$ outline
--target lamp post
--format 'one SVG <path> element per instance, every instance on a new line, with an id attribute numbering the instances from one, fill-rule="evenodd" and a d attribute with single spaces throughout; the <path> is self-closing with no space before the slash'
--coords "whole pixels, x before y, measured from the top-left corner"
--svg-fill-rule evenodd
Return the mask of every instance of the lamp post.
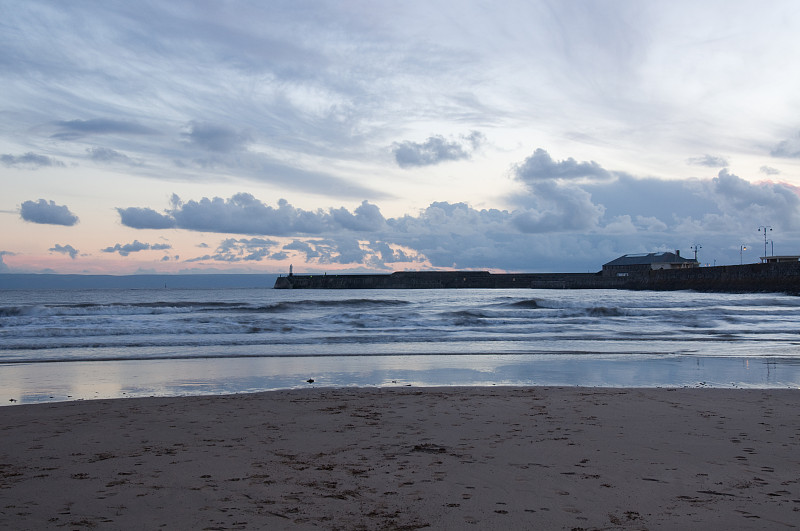
<path id="1" fill-rule="evenodd" d="M 743 259 L 742 256 L 743 250 L 747 250 L 747 249 L 746 245 L 742 244 L 741 246 L 740 244 L 740 265 L 744 264 L 743 263 Z"/>
<path id="2" fill-rule="evenodd" d="M 694 260 L 697 261 L 697 256 L 698 250 L 702 248 L 702 245 L 696 244 L 693 246 L 689 248 L 694 251 Z"/>
<path id="3" fill-rule="evenodd" d="M 758 229 L 759 233 L 763 231 L 764 235 L 764 257 L 766 260 L 767 254 L 767 232 L 770 232 L 774 229 L 770 226 L 760 226 Z"/>

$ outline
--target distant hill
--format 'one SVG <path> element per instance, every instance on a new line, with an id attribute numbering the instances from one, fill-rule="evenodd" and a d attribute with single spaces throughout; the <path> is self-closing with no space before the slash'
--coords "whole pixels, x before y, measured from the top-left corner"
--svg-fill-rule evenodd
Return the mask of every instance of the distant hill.
<path id="1" fill-rule="evenodd" d="M 38 289 L 157 289 L 162 288 L 182 289 L 227 288 L 272 288 L 278 275 L 274 274 L 195 274 L 173 275 L 72 275 L 50 274 L 0 274 L 0 290 L 21 289 L 27 290 Z"/>

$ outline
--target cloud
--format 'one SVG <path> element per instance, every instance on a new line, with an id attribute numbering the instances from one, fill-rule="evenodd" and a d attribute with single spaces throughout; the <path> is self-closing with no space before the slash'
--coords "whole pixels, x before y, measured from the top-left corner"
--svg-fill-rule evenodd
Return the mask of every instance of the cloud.
<path id="1" fill-rule="evenodd" d="M 176 220 L 169 215 L 161 214 L 150 208 L 144 208 L 130 207 L 128 208 L 118 208 L 116 209 L 120 216 L 122 225 L 137 229 L 166 229 L 176 227 Z"/>
<path id="2" fill-rule="evenodd" d="M 472 153 L 486 140 L 480 132 L 474 131 L 466 136 L 462 136 L 459 141 L 449 140 L 439 135 L 430 137 L 424 142 L 420 143 L 408 141 L 393 144 L 392 148 L 397 164 L 403 168 L 435 165 L 443 162 L 461 160 L 470 158 Z"/>
<path id="3" fill-rule="evenodd" d="M 545 232 L 584 231 L 595 229 L 603 215 L 605 210 L 603 206 L 593 203 L 590 193 L 578 187 L 563 185 L 553 181 L 545 181 L 531 185 L 535 208 L 531 208 L 514 216 L 514 224 L 520 231 L 528 233 Z"/>
<path id="4" fill-rule="evenodd" d="M 6 264 L 4 263 L 4 259 L 3 257 L 7 255 L 9 256 L 13 256 L 16 254 L 15 253 L 7 251 L 0 251 L 0 273 L 6 273 L 10 272 L 10 267 Z"/>
<path id="5" fill-rule="evenodd" d="M 63 246 L 59 244 L 54 244 L 56 245 L 48 250 L 54 252 L 62 253 L 63 254 L 67 254 L 74 260 L 79 253 L 79 251 L 70 245 Z"/>
<path id="6" fill-rule="evenodd" d="M 26 201 L 21 205 L 20 212 L 21 218 L 32 223 L 72 226 L 78 222 L 78 217 L 70 212 L 67 206 L 56 205 L 52 200 L 48 202 L 44 198 L 37 201 Z"/>
<path id="7" fill-rule="evenodd" d="M 6 154 L 0 155 L 0 162 L 9 167 L 16 166 L 25 166 L 34 168 L 43 167 L 65 167 L 64 163 L 56 159 L 43 155 L 36 154 L 31 152 L 28 152 L 22 155 L 16 155 Z"/>
<path id="8" fill-rule="evenodd" d="M 528 184 L 544 180 L 557 179 L 567 180 L 587 178 L 608 179 L 612 177 L 612 173 L 604 169 L 596 161 L 584 162 L 578 162 L 571 157 L 559 162 L 554 161 L 546 150 L 537 147 L 533 155 L 526 158 L 524 162 L 514 167 L 514 172 L 517 179 Z"/>
<path id="9" fill-rule="evenodd" d="M 101 249 L 101 252 L 112 253 L 116 252 L 123 256 L 128 256 L 129 254 L 148 250 L 167 250 L 172 248 L 172 246 L 168 244 L 152 244 L 139 242 L 138 240 L 134 240 L 134 242 L 126 244 L 116 244 L 112 247 Z"/>
<path id="10" fill-rule="evenodd" d="M 284 251 L 297 251 L 301 253 L 305 256 L 305 261 L 312 261 L 320 257 L 320 253 L 307 241 L 295 240 L 289 244 L 285 245 L 283 248 Z"/>
<path id="11" fill-rule="evenodd" d="M 707 182 L 696 179 L 675 180 L 652 178 L 635 178 L 624 174 L 611 181 L 584 185 L 582 188 L 591 194 L 594 203 L 603 206 L 606 210 L 606 216 L 612 217 L 625 214 L 633 216 L 653 217 L 669 224 L 674 218 L 685 218 L 695 216 L 699 213 L 720 213 L 719 209 L 707 189 Z"/>
<path id="12" fill-rule="evenodd" d="M 797 136 L 780 142 L 771 151 L 771 155 L 775 157 L 788 158 L 800 158 L 800 132 Z"/>
<path id="13" fill-rule="evenodd" d="M 399 263 L 416 268 L 497 268 L 523 271 L 596 270 L 606 261 L 626 253 L 685 248 L 700 243 L 708 254 L 716 248 L 721 263 L 738 263 L 738 249 L 757 225 L 767 223 L 786 236 L 783 245 L 790 246 L 800 225 L 800 195 L 797 188 L 784 183 L 751 183 L 724 169 L 713 179 L 680 179 L 636 178 L 621 172 L 611 172 L 596 163 L 580 163 L 572 159 L 554 163 L 545 150 L 539 150 L 517 167 L 525 185 L 524 191 L 511 199 L 514 210 L 477 209 L 464 202 L 434 202 L 418 213 L 385 219 L 378 206 L 365 201 L 353 210 L 342 207 L 310 211 L 294 207 L 281 199 L 276 209 L 243 192 L 228 199 L 217 198 L 183 202 L 176 195 L 163 215 L 149 209 L 118 209 L 126 224 L 153 227 L 157 224 L 194 231 L 289 237 L 292 241 L 280 244 L 263 238 L 225 239 L 213 253 L 193 259 L 231 262 L 290 259 L 297 256 L 309 266 L 343 265 L 358 269 L 390 270 Z M 147 214 L 154 222 L 141 221 Z M 594 176 L 584 181 L 578 176 Z"/>
<path id="14" fill-rule="evenodd" d="M 424 262 L 424 257 L 412 250 L 405 250 L 396 244 L 391 244 L 378 240 L 365 240 L 348 236 L 334 236 L 330 238 L 301 241 L 296 240 L 284 246 L 282 253 L 277 253 L 272 257 L 282 256 L 281 260 L 289 258 L 289 252 L 294 251 L 301 254 L 303 262 L 324 265 L 339 264 L 346 265 L 351 265 L 355 264 L 373 269 L 388 270 L 387 264 L 401 262 Z"/>
<path id="15" fill-rule="evenodd" d="M 331 215 L 335 223 L 345 229 L 356 231 L 375 231 L 381 228 L 385 222 L 385 220 L 377 206 L 364 201 L 361 205 L 355 209 L 352 214 L 343 207 L 335 210 L 331 209 Z"/>
<path id="16" fill-rule="evenodd" d="M 765 183 L 753 184 L 723 169 L 711 183 L 715 199 L 724 211 L 739 220 L 747 222 L 755 226 L 765 223 L 774 224 L 785 230 L 800 230 L 800 190 L 781 183 Z"/>
<path id="17" fill-rule="evenodd" d="M 279 244 L 276 241 L 260 238 L 241 239 L 229 238 L 222 241 L 218 246 L 214 254 L 208 254 L 187 260 L 187 262 L 215 261 L 233 263 L 237 262 L 260 261 L 267 259 L 280 260 L 286 258 L 285 254 L 280 252 L 276 253 L 271 250 Z"/>
<path id="18" fill-rule="evenodd" d="M 687 164 L 697 166 L 702 166 L 716 168 L 723 167 L 727 167 L 729 163 L 725 158 L 717 156 L 707 154 L 700 157 L 695 157 L 687 159 Z"/>
<path id="19" fill-rule="evenodd" d="M 134 228 L 177 228 L 196 231 L 221 233 L 284 236 L 300 233 L 305 234 L 319 234 L 326 231 L 342 229 L 358 231 L 377 230 L 385 221 L 378 208 L 365 200 L 352 214 L 345 208 L 311 211 L 295 208 L 283 199 L 279 200 L 277 209 L 265 204 L 248 193 L 239 193 L 228 199 L 218 198 L 184 201 L 173 195 L 171 208 L 165 216 L 149 208 L 117 208 L 122 224 Z"/>
<path id="20" fill-rule="evenodd" d="M 130 165 L 140 165 L 141 163 L 136 161 L 123 153 L 110 148 L 102 147 L 93 147 L 86 150 L 90 159 L 96 162 L 107 163 L 122 163 Z"/>
<path id="21" fill-rule="evenodd" d="M 217 249 L 217 256 L 213 259 L 228 261 L 259 261 L 269 257 L 271 248 L 277 245 L 276 241 L 261 238 L 241 239 L 237 239 L 229 238 L 220 243 Z"/>
<path id="22" fill-rule="evenodd" d="M 192 145 L 208 151 L 224 153 L 241 150 L 252 140 L 249 134 L 222 125 L 199 122 L 191 122 L 188 126 L 189 131 L 183 135 Z"/>
<path id="23" fill-rule="evenodd" d="M 240 193 L 226 200 L 216 197 L 212 199 L 203 198 L 199 201 L 190 200 L 184 203 L 175 197 L 170 215 L 175 219 L 178 228 L 198 231 L 263 235 L 286 235 L 296 233 L 304 233 L 315 234 L 323 232 L 330 224 L 331 216 L 321 211 L 311 212 L 294 208 L 284 200 L 279 200 L 277 209 L 266 205 L 250 194 Z"/>
<path id="24" fill-rule="evenodd" d="M 64 140 L 72 140 L 91 135 L 154 135 L 158 133 L 154 130 L 134 122 L 99 118 L 99 119 L 60 121 L 54 123 L 60 130 L 50 136 L 53 138 Z"/>
<path id="25" fill-rule="evenodd" d="M 765 166 L 761 166 L 759 171 L 767 175 L 777 175 L 781 173 L 780 170 L 764 165 Z"/>

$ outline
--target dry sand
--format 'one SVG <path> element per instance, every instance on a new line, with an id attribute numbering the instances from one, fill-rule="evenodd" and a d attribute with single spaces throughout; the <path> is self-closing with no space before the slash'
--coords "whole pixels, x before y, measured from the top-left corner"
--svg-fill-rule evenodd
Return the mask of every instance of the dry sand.
<path id="1" fill-rule="evenodd" d="M 230 396 L 107 400 L 2 407 L 0 415 L 0 529 L 421 529 L 777 529 L 800 526 L 800 392 L 791 390 L 489 388 L 316 389 Z"/>

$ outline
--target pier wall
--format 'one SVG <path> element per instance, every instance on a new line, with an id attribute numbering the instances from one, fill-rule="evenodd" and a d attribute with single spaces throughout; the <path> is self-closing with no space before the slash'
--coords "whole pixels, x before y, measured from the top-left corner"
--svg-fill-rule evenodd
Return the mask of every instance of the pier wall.
<path id="1" fill-rule="evenodd" d="M 782 292 L 800 295 L 800 261 L 790 263 L 754 264 L 669 270 L 657 270 L 638 273 L 631 273 L 627 276 L 605 276 L 600 273 L 527 273 L 492 274 L 486 271 L 444 271 L 398 272 L 390 274 L 304 275 L 294 275 L 277 278 L 274 288 L 279 289 L 437 289 L 482 288 L 587 289 L 674 290 L 690 290 L 712 292 Z"/>

